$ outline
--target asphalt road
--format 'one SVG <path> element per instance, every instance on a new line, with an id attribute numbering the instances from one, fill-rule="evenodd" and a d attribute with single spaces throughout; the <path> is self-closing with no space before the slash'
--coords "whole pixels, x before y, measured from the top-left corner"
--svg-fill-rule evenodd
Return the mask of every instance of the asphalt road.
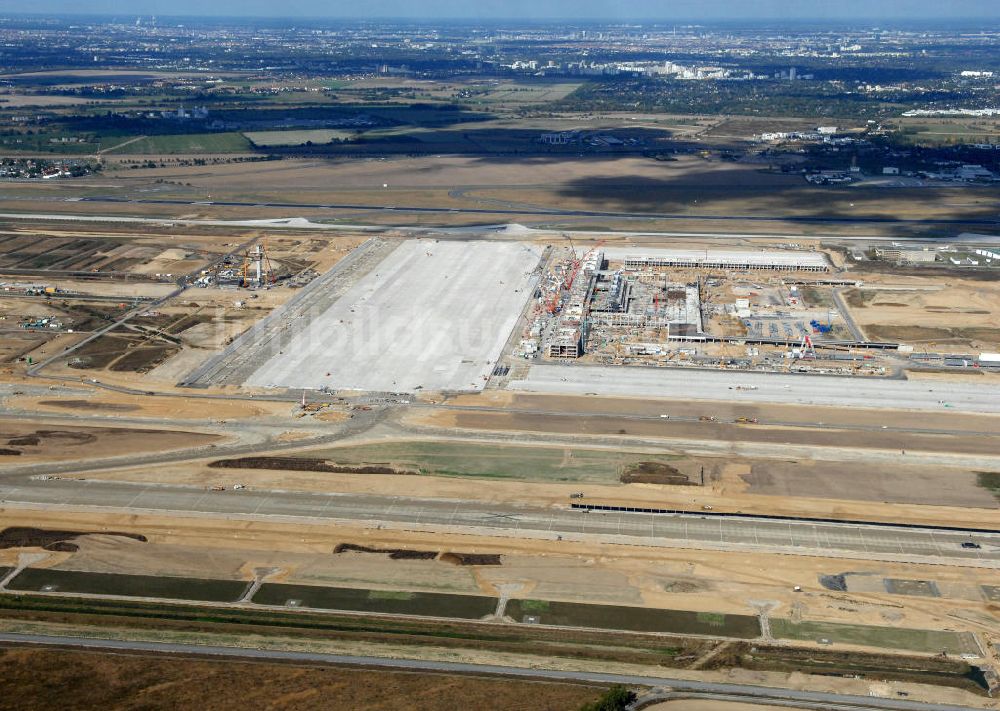
<path id="1" fill-rule="evenodd" d="M 209 491 L 201 487 L 156 485 L 92 480 L 21 478 L 8 478 L 0 487 L 0 500 L 10 503 L 50 507 L 101 508 L 132 512 L 180 513 L 269 520 L 273 518 L 363 522 L 367 525 L 430 531 L 446 530 L 491 535 L 572 540 L 583 534 L 608 542 L 638 545 L 667 546 L 722 550 L 755 550 L 807 555 L 869 559 L 947 562 L 953 564 L 1000 568 L 1000 533 L 968 533 L 896 526 L 868 526 L 849 523 L 777 521 L 751 517 L 728 520 L 708 514 L 659 514 L 573 510 L 565 507 L 532 507 L 467 500 L 432 499 L 379 495 L 253 490 Z M 964 548 L 963 543 L 974 542 L 979 548 Z"/>
<path id="2" fill-rule="evenodd" d="M 500 666 L 424 660 L 373 657 L 279 650 L 107 639 L 66 636 L 0 633 L 0 644 L 69 647 L 111 652 L 120 651 L 197 656 L 215 656 L 264 661 L 276 661 L 392 669 L 437 673 L 495 676 L 542 680 L 587 682 L 601 685 L 620 684 L 631 686 L 664 687 L 700 695 L 728 695 L 759 703 L 776 700 L 802 702 L 832 711 L 848 711 L 854 709 L 883 709 L 893 711 L 972 711 L 972 707 L 796 690 L 789 690 L 771 687 L 698 681 L 664 676 L 647 676 Z"/>

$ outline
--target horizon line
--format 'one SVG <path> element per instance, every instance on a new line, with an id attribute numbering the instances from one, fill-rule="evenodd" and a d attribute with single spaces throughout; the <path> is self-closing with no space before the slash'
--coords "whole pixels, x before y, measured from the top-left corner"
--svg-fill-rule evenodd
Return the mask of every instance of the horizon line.
<path id="1" fill-rule="evenodd" d="M 945 22 L 949 23 L 990 21 L 1000 24 L 1000 10 L 994 15 L 974 15 L 950 17 L 930 15 L 916 17 L 902 16 L 867 15 L 847 17 L 805 16 L 767 16 L 753 15 L 722 18 L 668 17 L 577 17 L 561 16 L 520 18 L 497 15 L 477 17 L 469 16 L 446 16 L 427 18 L 415 15 L 356 16 L 345 15 L 238 15 L 223 13 L 169 14 L 124 11 L 115 13 L 75 10 L 32 12 L 0 12 L 0 18 L 53 18 L 76 17 L 111 18 L 127 17 L 134 18 L 152 17 L 164 19 L 207 19 L 256 20 L 329 20 L 359 22 L 398 21 L 429 23 L 440 22 L 479 22 L 498 21 L 530 24 L 559 22 L 623 24 L 667 23 L 693 25 L 730 24 L 737 22 L 772 23 L 821 22 L 851 24 L 874 22 L 890 22 L 902 24 L 911 24 L 923 22 Z"/>

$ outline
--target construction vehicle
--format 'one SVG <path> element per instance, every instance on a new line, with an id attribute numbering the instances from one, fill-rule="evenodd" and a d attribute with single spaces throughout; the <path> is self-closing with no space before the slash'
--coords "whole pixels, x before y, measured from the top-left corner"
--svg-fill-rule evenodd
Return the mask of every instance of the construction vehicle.
<path id="1" fill-rule="evenodd" d="M 736 419 L 736 422 L 742 424 L 754 424 L 758 423 L 758 419 L 754 417 L 755 418 L 745 417 L 741 416 Z"/>
<path id="2" fill-rule="evenodd" d="M 560 310 L 561 294 L 559 290 L 555 290 L 547 301 L 545 309 L 547 313 L 554 314 Z"/>

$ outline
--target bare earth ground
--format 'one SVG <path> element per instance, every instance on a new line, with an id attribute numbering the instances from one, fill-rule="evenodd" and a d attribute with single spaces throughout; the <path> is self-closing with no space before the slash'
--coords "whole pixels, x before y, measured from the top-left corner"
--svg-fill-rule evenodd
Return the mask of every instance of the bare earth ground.
<path id="1" fill-rule="evenodd" d="M 272 414 L 288 414 L 291 404 L 262 401 L 228 400 L 212 400 L 208 402 L 196 399 L 170 398 L 153 398 L 135 395 L 99 391 L 90 397 L 70 398 L 63 396 L 17 396 L 8 399 L 9 407 L 26 410 L 66 415 L 87 410 L 80 404 L 81 400 L 90 407 L 89 414 L 104 413 L 122 413 L 132 417 L 183 419 L 215 418 L 219 419 L 255 417 Z M 107 382 L 112 379 L 101 373 L 102 381 Z"/>
<path id="2" fill-rule="evenodd" d="M 447 400 L 448 405 L 476 407 L 485 404 L 538 412 L 559 411 L 613 415 L 626 415 L 633 414 L 654 417 L 665 414 L 688 417 L 715 416 L 721 420 L 731 420 L 742 416 L 772 422 L 793 423 L 807 427 L 814 424 L 863 426 L 875 429 L 886 423 L 886 411 L 860 408 L 852 409 L 821 406 L 735 402 L 730 403 L 711 401 L 693 402 L 681 400 L 653 400 L 624 397 L 591 397 L 568 395 L 540 395 L 507 391 L 489 391 L 477 396 L 458 395 Z M 934 413 L 891 411 L 891 425 L 895 428 L 932 429 L 994 433 L 1000 417 L 952 412 Z"/>
<path id="3" fill-rule="evenodd" d="M 949 344 L 981 350 L 995 350 L 1000 342 L 1000 281 L 973 281 L 947 278 L 899 277 L 880 277 L 868 283 L 848 302 L 853 316 L 872 340 L 890 339 L 923 344 Z M 864 302 L 859 306 L 858 295 Z"/>
<path id="4" fill-rule="evenodd" d="M 831 429 L 813 430 L 791 426 L 761 425 L 752 427 L 720 423 L 705 424 L 700 422 L 635 420 L 623 422 L 619 417 L 596 415 L 583 418 L 550 414 L 487 412 L 439 412 L 423 419 L 417 416 L 411 418 L 410 422 L 467 430 L 507 430 L 587 435 L 627 435 L 633 437 L 650 437 L 710 439 L 732 442 L 754 442 L 776 444 L 805 444 L 824 447 L 849 447 L 891 450 L 904 450 L 988 455 L 995 452 L 995 444 L 975 436 L 924 434 L 900 432 L 864 432 Z"/>
<path id="5" fill-rule="evenodd" d="M 860 463 L 854 466 L 837 463 L 795 459 L 783 461 L 775 460 L 760 460 L 746 464 L 747 470 L 739 475 L 748 486 L 747 491 L 756 494 L 802 498 L 849 498 L 853 500 L 877 502 L 881 501 L 930 505 L 965 506 L 975 508 L 997 508 L 1000 504 L 992 495 L 977 484 L 978 473 L 974 469 L 946 468 L 938 466 L 897 464 L 888 462 L 872 463 Z"/>
<path id="6" fill-rule="evenodd" d="M 162 451 L 203 446 L 219 440 L 215 435 L 173 430 L 152 430 L 106 427 L 77 427 L 54 423 L 28 424 L 18 420 L 0 420 L 0 445 L 7 449 L 12 449 L 23 452 L 18 456 L 4 456 L 0 463 L 10 465 L 43 461 L 81 460 L 90 457 L 110 456 L 149 451 Z M 93 407 L 88 402 L 82 401 L 84 408 Z"/>
<path id="7" fill-rule="evenodd" d="M 12 648 L 0 650 L 4 673 L 0 709 L 23 710 L 62 708 L 91 709 L 180 709 L 203 708 L 242 711 L 249 707 L 276 709 L 348 709 L 360 711 L 448 711 L 471 708 L 535 711 L 570 711 L 597 697 L 602 689 L 583 685 L 530 682 L 381 670 L 373 671 L 329 667 L 87 652 Z"/>

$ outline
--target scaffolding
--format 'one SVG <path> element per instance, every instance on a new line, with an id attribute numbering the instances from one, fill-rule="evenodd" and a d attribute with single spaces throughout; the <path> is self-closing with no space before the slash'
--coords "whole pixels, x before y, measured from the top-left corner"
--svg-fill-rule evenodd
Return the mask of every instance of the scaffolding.
<path id="1" fill-rule="evenodd" d="M 267 252 L 266 247 L 262 242 L 255 245 L 245 253 L 240 273 L 241 277 L 240 285 L 249 288 L 258 288 L 275 282 L 275 274 Z"/>

